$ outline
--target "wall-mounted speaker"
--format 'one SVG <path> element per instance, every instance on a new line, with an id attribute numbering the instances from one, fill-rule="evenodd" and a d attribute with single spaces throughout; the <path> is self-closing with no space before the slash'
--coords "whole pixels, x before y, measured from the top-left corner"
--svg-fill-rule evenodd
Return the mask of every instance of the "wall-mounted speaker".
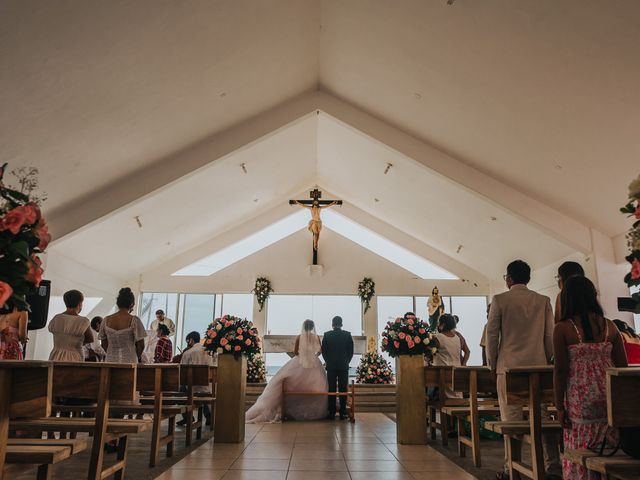
<path id="1" fill-rule="evenodd" d="M 31 311 L 28 322 L 28 330 L 36 330 L 44 328 L 46 326 L 48 315 L 51 286 L 51 282 L 48 280 L 42 280 L 36 292 L 32 295 L 26 296 L 26 302 L 30 305 Z"/>

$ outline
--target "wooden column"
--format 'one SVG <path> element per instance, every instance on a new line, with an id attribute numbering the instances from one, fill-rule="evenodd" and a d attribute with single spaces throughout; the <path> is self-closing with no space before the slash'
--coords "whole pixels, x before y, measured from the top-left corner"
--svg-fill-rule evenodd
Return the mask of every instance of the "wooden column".
<path id="1" fill-rule="evenodd" d="M 427 444 L 425 373 L 424 375 L 424 360 L 422 355 L 400 355 L 396 360 L 397 391 L 396 396 L 396 415 L 397 441 L 401 444 Z"/>
<path id="2" fill-rule="evenodd" d="M 219 443 L 239 443 L 245 440 L 245 397 L 247 366 L 246 355 L 236 359 L 232 354 L 222 354 L 218 356 L 217 385 L 217 395 L 215 415 L 214 442 Z"/>

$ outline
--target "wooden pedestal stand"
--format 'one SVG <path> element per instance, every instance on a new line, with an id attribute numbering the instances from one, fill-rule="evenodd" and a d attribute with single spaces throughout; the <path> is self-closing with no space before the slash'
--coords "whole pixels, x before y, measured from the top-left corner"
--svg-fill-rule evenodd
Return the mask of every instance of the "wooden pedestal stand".
<path id="1" fill-rule="evenodd" d="M 215 414 L 214 443 L 239 443 L 245 440 L 245 398 L 247 367 L 247 359 L 245 355 L 237 359 L 231 354 L 219 354 L 218 358 L 217 391 Z"/>
<path id="2" fill-rule="evenodd" d="M 397 391 L 396 396 L 396 415 L 397 441 L 401 444 L 418 444 L 422 445 L 427 443 L 426 406 L 426 400 L 424 369 L 424 360 L 422 355 L 402 355 L 396 358 Z"/>

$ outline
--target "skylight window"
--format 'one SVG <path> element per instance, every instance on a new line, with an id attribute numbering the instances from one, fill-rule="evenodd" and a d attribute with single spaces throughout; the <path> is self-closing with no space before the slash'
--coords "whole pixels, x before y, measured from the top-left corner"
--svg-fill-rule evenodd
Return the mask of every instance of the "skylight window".
<path id="1" fill-rule="evenodd" d="M 257 232 L 215 253 L 199 260 L 173 273 L 172 276 L 209 276 L 291 235 L 299 231 L 307 226 L 309 214 L 306 210 L 300 210 L 295 213 L 284 218 Z"/>
<path id="2" fill-rule="evenodd" d="M 322 211 L 323 226 L 356 243 L 366 249 L 399 266 L 423 279 L 432 279 L 455 280 L 456 276 L 423 258 L 376 233 L 331 210 L 327 209 Z M 172 276 L 209 276 L 303 229 L 307 227 L 310 214 L 305 210 L 300 210 L 241 240 L 213 254 L 203 258 L 173 273 Z"/>
<path id="3" fill-rule="evenodd" d="M 323 211 L 323 225 L 344 237 L 358 244 L 364 248 L 399 266 L 423 279 L 452 280 L 459 279 L 456 276 L 416 254 L 402 247 L 380 235 L 356 223 L 334 211 L 328 209 Z"/>

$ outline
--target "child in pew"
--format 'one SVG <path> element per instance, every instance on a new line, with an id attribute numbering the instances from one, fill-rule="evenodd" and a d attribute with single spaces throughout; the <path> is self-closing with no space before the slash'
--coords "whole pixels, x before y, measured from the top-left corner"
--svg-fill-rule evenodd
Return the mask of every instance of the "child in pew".
<path id="1" fill-rule="evenodd" d="M 598 301 L 596 288 L 591 281 L 584 277 L 573 277 L 567 281 L 562 292 L 562 320 L 556 324 L 553 334 L 555 403 L 558 414 L 558 419 L 564 429 L 564 448 L 569 450 L 599 448 L 604 441 L 613 445 L 617 445 L 617 432 L 608 428 L 607 417 L 606 382 L 606 369 L 612 367 L 627 367 L 627 360 L 621 335 L 612 322 L 604 317 L 603 310 Z M 562 459 L 563 480 L 599 479 L 600 475 L 568 460 Z"/>
<path id="2" fill-rule="evenodd" d="M 212 357 L 204 348 L 200 342 L 201 338 L 199 333 L 196 331 L 192 331 L 185 338 L 187 346 L 181 355 L 180 364 L 183 365 L 204 365 L 213 366 L 214 362 Z M 211 419 L 211 413 L 208 405 L 204 404 L 204 415 L 206 419 L 206 425 L 210 425 Z M 194 393 L 210 393 L 210 388 L 205 386 L 193 386 Z M 176 424 L 180 426 L 185 426 L 187 422 L 187 418 L 183 413 L 183 419 Z M 183 385 L 183 389 L 187 389 Z"/>

